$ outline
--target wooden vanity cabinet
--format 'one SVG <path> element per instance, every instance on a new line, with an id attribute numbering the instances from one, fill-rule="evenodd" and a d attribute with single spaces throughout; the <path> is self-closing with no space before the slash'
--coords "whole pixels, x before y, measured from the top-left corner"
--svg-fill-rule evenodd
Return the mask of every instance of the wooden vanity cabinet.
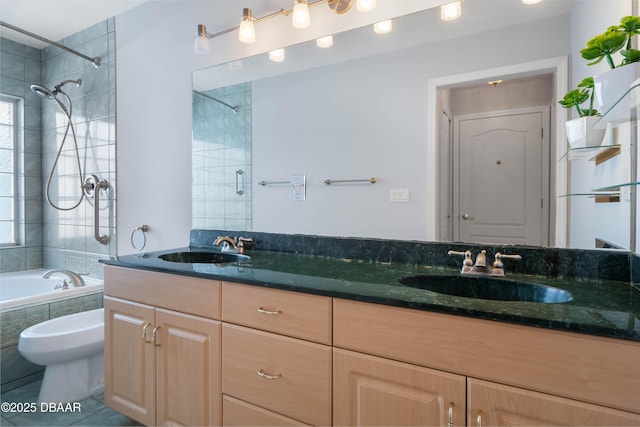
<path id="1" fill-rule="evenodd" d="M 213 281 L 107 266 L 105 270 L 105 404 L 110 407 L 146 425 L 221 425 L 220 360 L 221 323 L 217 320 L 220 310 L 220 283 Z M 184 288 L 199 288 L 199 303 L 186 303 Z M 158 305 L 142 304 L 135 299 L 144 299 Z M 199 315 L 188 314 L 195 310 Z"/>
<path id="2" fill-rule="evenodd" d="M 356 386 L 343 378 L 346 372 L 356 371 L 367 363 L 373 364 L 367 375 L 359 374 L 370 384 L 388 382 L 381 366 L 409 363 L 461 376 L 468 380 L 466 401 L 455 407 L 467 406 L 467 425 L 588 425 L 597 426 L 640 425 L 640 343 L 550 330 L 416 310 L 334 299 L 334 347 L 376 356 L 375 363 L 360 355 L 357 362 L 349 362 L 354 368 L 344 369 L 339 350 L 335 349 L 334 372 L 334 420 L 341 425 L 372 425 L 353 417 L 353 413 L 366 412 L 358 407 L 365 400 L 351 391 Z M 403 384 L 402 380 L 389 387 L 377 386 L 384 394 Z M 342 407 L 352 408 L 350 418 L 342 418 Z M 439 414 L 434 425 L 442 425 L 443 415 Z M 348 401 L 341 405 L 338 400 Z"/>
<path id="3" fill-rule="evenodd" d="M 332 407 L 331 403 L 332 387 L 331 309 L 332 298 L 223 282 L 222 387 L 224 406 L 224 425 L 270 425 L 289 422 L 322 426 L 331 425 Z"/>
<path id="4" fill-rule="evenodd" d="M 494 426 L 577 425 L 606 426 L 640 425 L 640 343 L 370 303 L 118 267 L 106 266 L 105 277 L 105 404 L 147 425 L 191 425 L 260 426 L 313 425 L 362 426 L 377 425 Z"/>

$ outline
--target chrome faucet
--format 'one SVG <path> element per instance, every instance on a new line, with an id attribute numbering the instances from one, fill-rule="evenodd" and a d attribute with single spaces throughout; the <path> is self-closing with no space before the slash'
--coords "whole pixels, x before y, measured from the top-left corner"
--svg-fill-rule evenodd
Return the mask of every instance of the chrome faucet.
<path id="1" fill-rule="evenodd" d="M 47 279 L 53 274 L 58 273 L 65 275 L 69 280 L 74 287 L 81 287 L 86 285 L 83 279 L 80 275 L 68 270 L 64 269 L 53 269 L 45 272 L 42 276 L 42 278 Z M 64 283 L 67 284 L 67 280 L 64 280 Z"/>
<path id="2" fill-rule="evenodd" d="M 495 255 L 495 259 L 492 265 L 487 265 L 486 258 L 486 250 L 482 250 L 476 257 L 475 264 L 472 260 L 472 253 L 468 250 L 463 252 L 449 250 L 447 255 L 457 255 L 464 256 L 463 266 L 462 264 L 461 274 L 466 275 L 502 276 L 505 276 L 504 269 L 503 259 L 521 260 L 522 256 L 515 254 L 511 255 L 503 254 L 498 251 Z"/>
<path id="3" fill-rule="evenodd" d="M 218 236 L 213 243 L 214 246 L 218 246 L 222 243 L 222 252 L 236 252 L 241 254 L 245 254 L 246 247 L 245 242 L 253 242 L 251 238 L 237 237 L 232 238 L 228 236 Z"/>

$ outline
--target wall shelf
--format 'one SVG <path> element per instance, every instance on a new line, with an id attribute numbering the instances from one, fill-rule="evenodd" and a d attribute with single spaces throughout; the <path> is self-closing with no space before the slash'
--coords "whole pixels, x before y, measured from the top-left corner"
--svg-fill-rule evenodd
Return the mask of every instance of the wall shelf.
<path id="1" fill-rule="evenodd" d="M 561 157 L 560 161 L 566 160 L 570 161 L 575 160 L 582 160 L 586 159 L 591 160 L 595 160 L 597 165 L 621 153 L 621 145 L 616 144 L 614 145 L 610 145 L 591 147 L 583 147 L 571 148 Z M 604 160 L 597 161 L 602 158 L 604 158 Z"/>
<path id="2" fill-rule="evenodd" d="M 587 197 L 594 198 L 596 203 L 610 203 L 619 202 L 621 194 L 619 191 L 599 192 L 593 192 L 587 193 L 571 193 L 558 196 L 561 197 Z"/>
<path id="3" fill-rule="evenodd" d="M 621 148 L 620 144 L 615 146 L 609 146 L 599 151 L 595 156 L 590 159 L 590 161 L 595 161 L 595 165 L 599 165 L 607 161 L 621 153 Z"/>

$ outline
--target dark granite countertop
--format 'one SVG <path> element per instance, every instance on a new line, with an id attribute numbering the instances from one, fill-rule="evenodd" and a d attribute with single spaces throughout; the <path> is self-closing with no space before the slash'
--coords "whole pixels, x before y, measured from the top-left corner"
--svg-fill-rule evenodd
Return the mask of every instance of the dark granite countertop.
<path id="1" fill-rule="evenodd" d="M 337 258 L 270 251 L 249 251 L 250 260 L 221 264 L 190 264 L 165 261 L 157 257 L 163 254 L 182 251 L 201 251 L 201 249 L 180 248 L 137 255 L 122 256 L 103 261 L 105 264 L 220 280 L 368 302 L 451 314 L 635 341 L 640 341 L 640 292 L 627 282 L 586 278 L 549 277 L 507 272 L 507 279 L 556 287 L 570 292 L 574 297 L 570 302 L 548 304 L 516 301 L 500 301 L 452 296 L 406 286 L 398 282 L 401 277 L 416 275 L 459 275 L 459 269 L 450 267 Z"/>

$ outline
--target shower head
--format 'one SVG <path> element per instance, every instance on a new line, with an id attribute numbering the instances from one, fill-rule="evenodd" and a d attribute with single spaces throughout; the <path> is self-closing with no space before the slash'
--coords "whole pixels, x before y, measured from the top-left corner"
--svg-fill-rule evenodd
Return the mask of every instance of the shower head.
<path id="1" fill-rule="evenodd" d="M 62 91 L 62 87 L 68 83 L 72 83 L 76 85 L 76 87 L 80 87 L 83 80 L 79 79 L 77 80 L 66 80 L 56 85 L 53 91 L 50 90 L 41 85 L 35 84 L 31 85 L 30 88 L 35 94 L 40 96 L 46 99 L 54 99 L 56 95 Z"/>
<path id="2" fill-rule="evenodd" d="M 35 94 L 42 97 L 43 98 L 48 99 L 52 99 L 55 97 L 55 93 L 53 92 L 41 85 L 35 84 L 34 84 L 30 86 L 30 88 Z"/>
<path id="3" fill-rule="evenodd" d="M 61 91 L 62 86 L 63 86 L 68 83 L 72 83 L 76 85 L 76 87 L 80 87 L 82 82 L 81 78 L 77 80 L 66 80 L 62 82 L 55 86 L 55 88 L 54 92 L 57 93 Z"/>

